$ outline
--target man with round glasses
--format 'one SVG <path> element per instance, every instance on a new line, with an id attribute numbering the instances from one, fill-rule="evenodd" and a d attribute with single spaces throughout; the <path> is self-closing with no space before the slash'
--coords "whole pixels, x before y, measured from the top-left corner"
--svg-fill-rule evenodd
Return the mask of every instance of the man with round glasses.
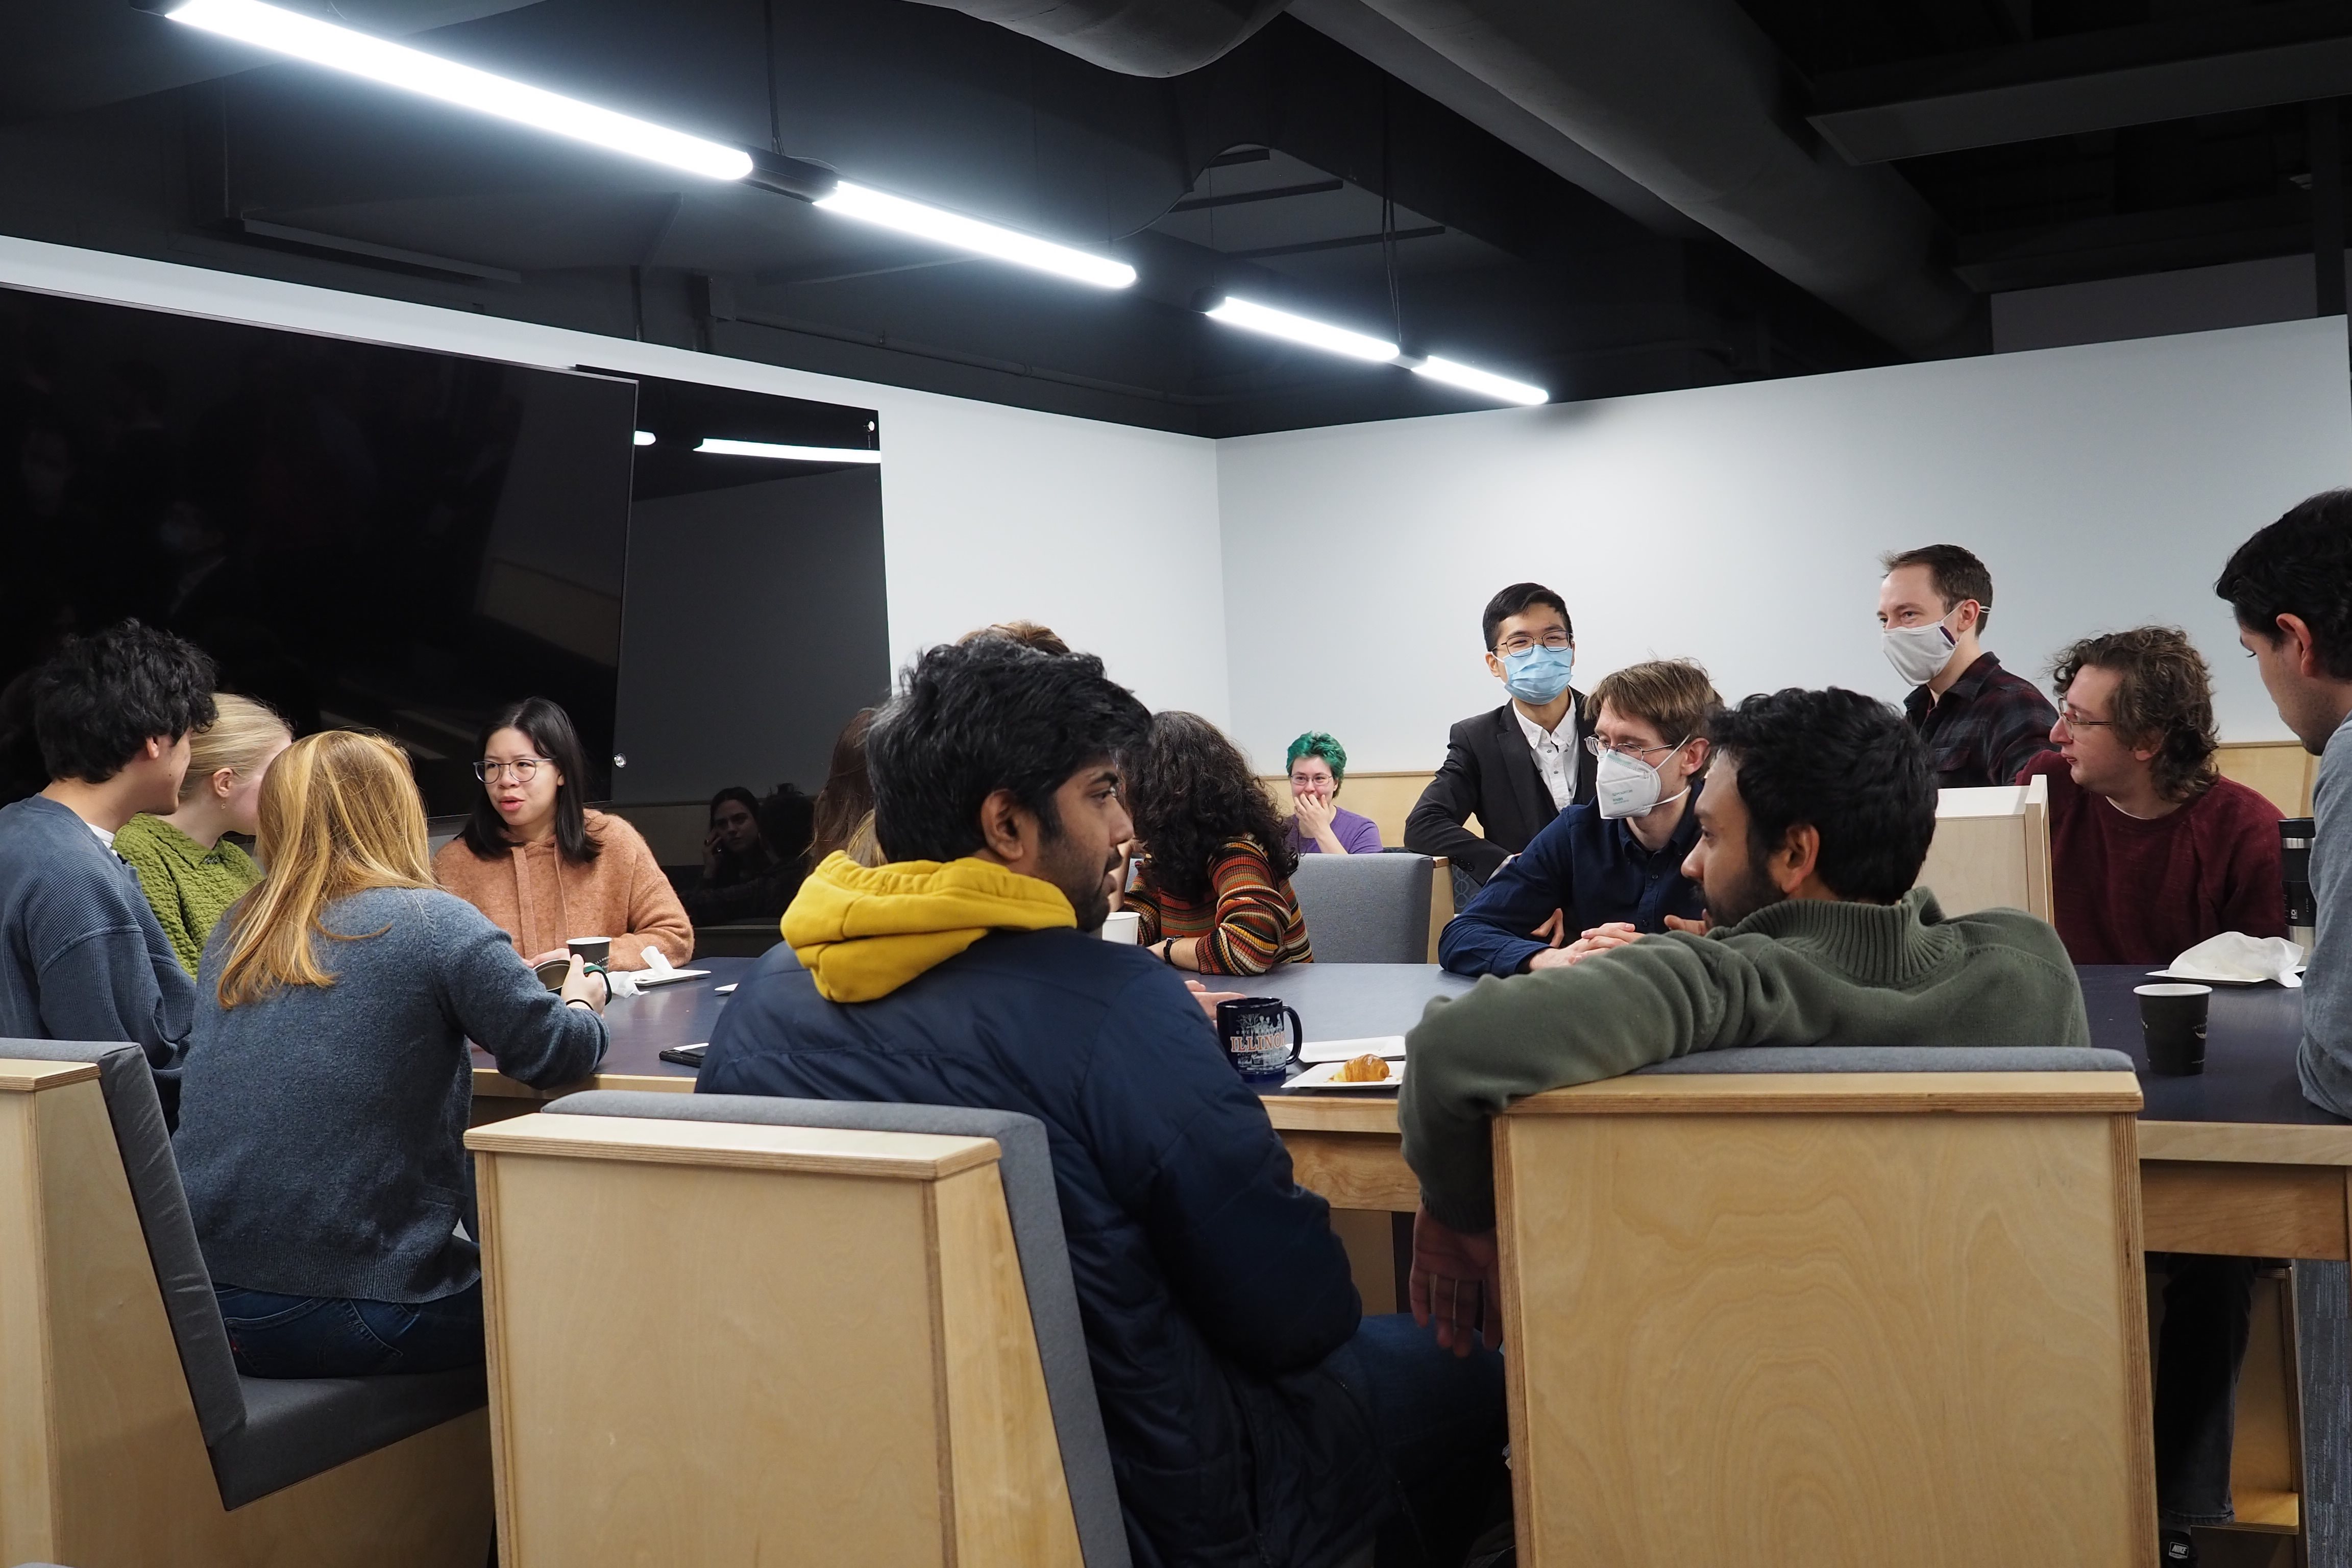
<path id="1" fill-rule="evenodd" d="M 1507 975 L 1567 964 L 1702 914 L 1702 889 L 1681 869 L 1698 832 L 1695 806 L 1708 753 L 1705 725 L 1722 703 L 1704 668 L 1689 660 L 1659 660 L 1630 667 L 1606 677 L 1594 689 L 1592 731 L 1583 741 L 1595 767 L 1591 796 L 1562 811 L 1448 923 L 1440 936 L 1440 963 L 1457 973 Z"/>

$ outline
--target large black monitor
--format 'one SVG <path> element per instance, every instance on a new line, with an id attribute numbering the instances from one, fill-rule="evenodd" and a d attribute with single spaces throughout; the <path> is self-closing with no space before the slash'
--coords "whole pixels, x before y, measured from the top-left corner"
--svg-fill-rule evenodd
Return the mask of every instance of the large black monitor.
<path id="1" fill-rule="evenodd" d="M 0 289 L 0 689 L 67 636 L 131 615 L 184 633 L 218 659 L 226 687 L 271 702 L 303 731 L 334 724 L 377 729 L 405 746 L 433 814 L 467 810 L 477 787 L 469 771 L 478 728 L 499 704 L 527 693 L 553 697 L 572 713 L 592 760 L 591 799 L 611 794 L 627 555 L 636 384 L 624 378 L 541 369 Z"/>

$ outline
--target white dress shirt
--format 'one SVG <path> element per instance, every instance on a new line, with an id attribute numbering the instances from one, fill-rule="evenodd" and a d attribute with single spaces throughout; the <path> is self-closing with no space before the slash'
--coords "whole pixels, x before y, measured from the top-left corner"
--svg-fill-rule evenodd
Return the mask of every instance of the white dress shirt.
<path id="1" fill-rule="evenodd" d="M 1546 731 L 1515 703 L 1512 711 L 1523 731 L 1556 810 L 1564 810 L 1574 801 L 1576 773 L 1574 752 L 1579 742 L 1575 721 L 1576 709 L 1572 701 L 1556 730 Z"/>

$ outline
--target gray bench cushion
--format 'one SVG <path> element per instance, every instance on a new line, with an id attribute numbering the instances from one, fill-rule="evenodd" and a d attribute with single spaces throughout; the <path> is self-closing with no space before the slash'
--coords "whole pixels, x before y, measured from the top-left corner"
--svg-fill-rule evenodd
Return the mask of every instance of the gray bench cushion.
<path id="1" fill-rule="evenodd" d="M 147 1060 L 138 1047 L 113 1043 L 0 1040 L 0 1058 L 95 1062 L 115 1138 L 225 1508 L 234 1509 L 485 1405 L 487 1382 L 481 1369 L 427 1375 L 314 1380 L 257 1380 L 238 1374 L 193 1226 Z"/>
<path id="2" fill-rule="evenodd" d="M 1928 1072 L 2134 1071 L 2132 1058 L 2120 1051 L 2090 1047 L 1957 1047 L 1807 1046 L 1740 1047 L 1695 1053 L 1640 1069 L 1641 1074 L 1682 1075 L 1841 1072 Z"/>
<path id="3" fill-rule="evenodd" d="M 1000 1173 L 1087 1568 L 1129 1568 L 1131 1562 L 1070 1269 L 1047 1136 L 1037 1119 L 1013 1112 L 962 1107 L 807 1100 L 764 1097 L 594 1090 L 572 1095 L 548 1104 L 548 1112 L 990 1137 L 1001 1145 Z"/>
<path id="4" fill-rule="evenodd" d="M 1414 853 L 1336 856 L 1318 853 L 1302 856 L 1290 884 L 1306 925 L 1311 948 L 1318 963 L 1423 963 L 1428 956 L 1433 862 L 1430 857 Z"/>
<path id="5" fill-rule="evenodd" d="M 225 1508 L 236 1508 L 482 1407 L 487 1402 L 486 1370 L 479 1366 L 442 1373 L 330 1379 L 240 1379 L 247 1416 L 244 1425 L 211 1448 L 214 1467 Z"/>

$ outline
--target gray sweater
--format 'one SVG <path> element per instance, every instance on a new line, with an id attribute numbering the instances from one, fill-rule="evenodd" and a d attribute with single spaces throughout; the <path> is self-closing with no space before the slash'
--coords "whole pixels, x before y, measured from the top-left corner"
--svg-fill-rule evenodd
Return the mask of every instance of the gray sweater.
<path id="1" fill-rule="evenodd" d="M 143 1047 L 169 1106 L 170 1086 L 188 1036 L 194 994 L 133 873 L 69 807 L 37 795 L 0 808 L 0 1037 L 135 1043 Z"/>
<path id="2" fill-rule="evenodd" d="M 2352 718 L 2330 736 L 2322 755 L 2315 788 L 2315 826 L 2309 867 L 2317 912 L 2314 950 L 2307 955 L 2304 991 L 2304 1027 L 2299 1054 L 2299 1076 L 2305 1098 L 2340 1115 L 2352 1115 Z"/>
<path id="3" fill-rule="evenodd" d="M 1915 888 L 1893 906 L 1809 900 L 1775 902 L 1737 925 L 1706 934 L 1654 934 L 1570 966 L 1505 978 L 1483 977 L 1466 995 L 1433 1001 L 1408 1039 L 1411 1068 L 1400 1095 L 1403 1152 L 1433 1215 L 1458 1231 L 1475 1233 L 1495 1226 L 1490 1121 L 1514 1100 L 1537 1092 L 1616 1077 L 1689 1052 L 1769 1045 L 2086 1047 L 2091 1039 L 2077 978 L 2055 931 L 2024 912 L 1997 908 L 1946 919 L 1929 890 Z"/>
<path id="4" fill-rule="evenodd" d="M 469 1186 L 463 1141 L 472 1102 L 468 1037 L 491 1054 L 506 1074 L 542 1089 L 587 1078 L 603 1056 L 608 1037 L 602 1018 L 548 992 L 484 914 L 441 890 L 373 889 L 330 904 L 321 921 L 327 931 L 357 940 L 313 939 L 331 986 L 291 986 L 234 1008 L 221 1007 L 216 988 L 230 921 L 217 926 L 198 971 L 198 1012 L 186 1057 L 175 1152 L 197 1235 L 215 1283 L 287 1294 L 414 1303 L 466 1289 L 478 1276 L 478 1248 L 456 1232 Z"/>

